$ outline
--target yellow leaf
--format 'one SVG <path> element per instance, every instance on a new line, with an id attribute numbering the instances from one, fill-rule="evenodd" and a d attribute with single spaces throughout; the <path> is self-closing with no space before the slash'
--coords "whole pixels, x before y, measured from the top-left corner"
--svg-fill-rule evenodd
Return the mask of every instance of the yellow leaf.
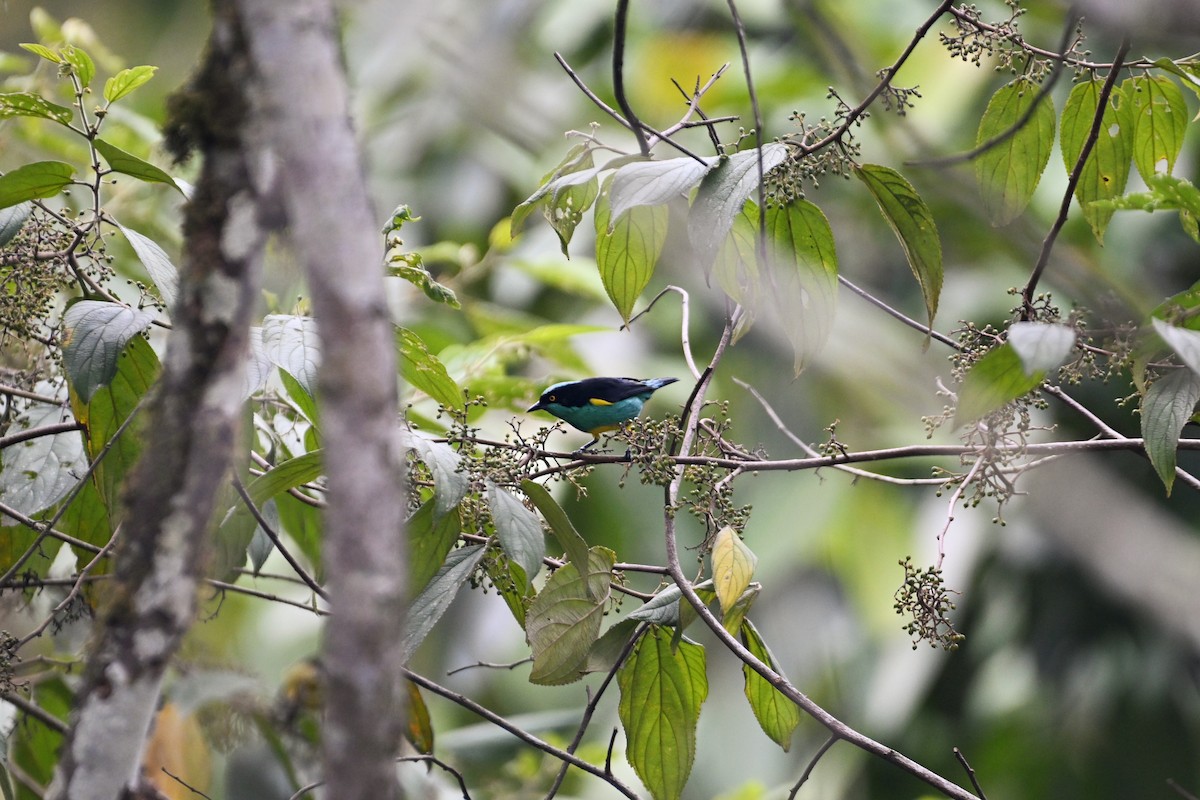
<path id="1" fill-rule="evenodd" d="M 188 800 L 196 796 L 181 780 L 196 790 L 207 792 L 211 782 L 211 755 L 199 725 L 193 715 L 182 713 L 177 705 L 168 703 L 158 712 L 143 759 L 143 771 L 155 788 L 170 800 Z"/>
<path id="2" fill-rule="evenodd" d="M 714 586 L 724 614 L 732 608 L 748 587 L 753 576 L 757 561 L 756 557 L 731 527 L 727 526 L 716 534 L 711 556 Z"/>

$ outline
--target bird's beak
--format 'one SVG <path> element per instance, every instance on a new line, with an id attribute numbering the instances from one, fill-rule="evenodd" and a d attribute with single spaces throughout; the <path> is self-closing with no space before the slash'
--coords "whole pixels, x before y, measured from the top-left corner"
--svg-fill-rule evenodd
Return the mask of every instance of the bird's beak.
<path id="1" fill-rule="evenodd" d="M 544 408 L 540 401 L 529 408 L 526 413 L 530 413 L 538 410 L 542 410 Z"/>

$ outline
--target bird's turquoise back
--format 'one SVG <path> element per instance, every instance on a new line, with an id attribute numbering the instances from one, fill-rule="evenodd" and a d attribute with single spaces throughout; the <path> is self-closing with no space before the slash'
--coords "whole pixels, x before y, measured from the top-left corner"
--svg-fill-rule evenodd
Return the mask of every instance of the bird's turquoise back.
<path id="1" fill-rule="evenodd" d="M 601 377 L 554 384 L 545 390 L 537 403 L 528 411 L 545 410 L 576 428 L 598 437 L 599 433 L 616 429 L 623 423 L 638 416 L 645 403 L 656 390 L 677 380 L 672 378 L 637 379 Z"/>
<path id="2" fill-rule="evenodd" d="M 645 393 L 609 404 L 594 400 L 579 407 L 561 405 L 556 403 L 546 404 L 545 409 L 579 430 L 594 434 L 615 429 L 622 423 L 638 416 L 653 391 L 649 390 Z"/>

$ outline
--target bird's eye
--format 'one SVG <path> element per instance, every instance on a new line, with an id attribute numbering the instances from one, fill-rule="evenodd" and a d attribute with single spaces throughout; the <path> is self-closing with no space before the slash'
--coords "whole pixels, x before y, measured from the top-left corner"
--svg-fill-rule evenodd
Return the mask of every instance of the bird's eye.
<path id="1" fill-rule="evenodd" d="M 548 402 L 555 402 L 556 400 L 556 396 L 554 395 L 550 395 L 547 399 Z"/>

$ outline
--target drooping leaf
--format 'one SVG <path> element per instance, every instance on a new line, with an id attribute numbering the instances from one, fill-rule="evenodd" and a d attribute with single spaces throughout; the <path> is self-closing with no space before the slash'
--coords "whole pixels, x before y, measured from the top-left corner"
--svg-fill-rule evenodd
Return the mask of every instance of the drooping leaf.
<path id="1" fill-rule="evenodd" d="M 150 80 L 158 69 L 154 66 L 142 65 L 121 70 L 106 81 L 103 94 L 106 102 L 110 104 L 124 97 Z"/>
<path id="2" fill-rule="evenodd" d="M 422 591 L 439 569 L 456 542 L 461 531 L 460 517 L 458 513 L 437 514 L 435 501 L 427 501 L 406 521 L 410 584 L 410 594 Z"/>
<path id="3" fill-rule="evenodd" d="M 274 549 L 274 544 L 261 525 L 257 525 L 254 531 L 247 552 L 250 558 L 251 567 L 255 574 L 259 573 Z M 273 531 L 279 532 L 282 527 L 276 503 L 272 500 L 268 500 L 258 511 Z"/>
<path id="4" fill-rule="evenodd" d="M 168 309 L 173 309 L 178 290 L 178 271 L 163 249 L 151 239 L 118 223 L 117 226 L 125 236 L 152 280 L 159 290 L 160 295 Z"/>
<path id="5" fill-rule="evenodd" d="M 711 555 L 713 582 L 723 612 L 729 610 L 748 587 L 753 576 L 757 563 L 757 557 L 730 526 L 725 526 L 717 534 L 714 540 Z"/>
<path id="6" fill-rule="evenodd" d="M 729 233 L 746 200 L 750 198 L 759 185 L 758 148 L 737 153 L 721 161 L 704 176 L 690 211 L 688 221 L 688 234 L 700 267 L 707 275 L 716 258 L 719 249 Z M 770 143 L 762 147 L 762 170 L 764 175 L 784 161 L 788 154 L 787 145 Z"/>
<path id="7" fill-rule="evenodd" d="M 79 480 L 88 467 L 82 438 L 77 430 L 42 436 L 9 446 L 3 452 L 3 467 L 0 471 L 0 501 L 27 516 L 32 517 L 56 504 Z M 51 405 L 36 405 L 17 417 L 7 430 L 9 435 L 54 424 L 72 421 L 70 413 L 62 407 Z"/>
<path id="8" fill-rule="evenodd" d="M 429 711 L 418 686 L 411 681 L 406 680 L 407 696 L 405 711 L 406 726 L 404 736 L 417 752 L 424 755 L 432 755 L 434 747 L 434 732 Z"/>
<path id="9" fill-rule="evenodd" d="M 71 108 L 53 103 L 36 94 L 25 92 L 15 92 L 13 93 L 0 93 L 0 119 L 15 117 L 29 117 L 47 119 L 66 125 L 70 123 L 74 114 Z"/>
<path id="10" fill-rule="evenodd" d="M 660 206 L 689 193 L 718 162 L 715 158 L 698 161 L 690 157 L 680 157 L 659 161 L 640 161 L 628 164 L 617 169 L 612 178 L 610 197 L 611 209 L 611 220 L 618 221 L 630 209 L 641 206 Z"/>
<path id="11" fill-rule="evenodd" d="M 484 545 L 472 545 L 452 551 L 441 568 L 425 588 L 411 603 L 408 610 L 401 642 L 402 662 L 408 660 L 445 612 L 463 584 L 468 581 L 478 565 L 485 551 Z"/>
<path id="12" fill-rule="evenodd" d="M 435 441 L 427 435 L 413 431 L 401 431 L 402 443 L 407 447 L 411 447 L 429 470 L 433 478 L 435 491 L 435 508 L 439 517 L 458 505 L 464 497 L 469 487 L 470 480 L 468 474 L 462 470 L 462 461 L 459 453 L 447 443 Z"/>
<path id="13" fill-rule="evenodd" d="M 0 177 L 0 208 L 7 208 L 27 201 L 52 197 L 73 181 L 74 169 L 70 164 L 57 161 L 42 161 L 24 165 L 15 169 Z"/>
<path id="14" fill-rule="evenodd" d="M 442 362 L 430 351 L 418 335 L 409 329 L 396 327 L 396 338 L 399 356 L 398 363 L 399 369 L 405 381 L 447 407 L 461 411 L 466 407 L 463 391 L 449 374 Z"/>
<path id="15" fill-rule="evenodd" d="M 105 160 L 113 171 L 128 175 L 144 182 L 154 182 L 166 184 L 174 188 L 182 194 L 186 194 L 170 174 L 160 168 L 97 137 L 93 143 L 97 151 Z"/>
<path id="16" fill-rule="evenodd" d="M 942 251 L 938 231 L 930 209 L 909 182 L 897 172 L 887 167 L 868 164 L 855 168 L 855 174 L 868 188 L 888 223 L 898 238 L 923 295 L 930 325 L 937 311 L 943 279 Z"/>
<path id="17" fill-rule="evenodd" d="M 1194 372 L 1200 375 L 1200 332 L 1187 328 L 1174 326 L 1154 317 L 1152 321 L 1155 331 L 1175 352 L 1184 363 Z"/>
<path id="18" fill-rule="evenodd" d="M 86 404 L 97 389 L 109 383 L 117 372 L 118 360 L 129 341 L 147 328 L 154 319 L 153 313 L 106 301 L 81 300 L 68 308 L 64 315 L 65 337 L 63 351 L 63 363 L 74 390 Z"/>
<path id="19" fill-rule="evenodd" d="M 267 315 L 264 320 L 262 330 L 264 352 L 276 366 L 292 375 L 311 396 L 317 396 L 317 379 L 321 356 L 316 320 L 310 317 L 291 315 Z"/>
<path id="20" fill-rule="evenodd" d="M 1187 106 L 1179 86 L 1173 81 L 1162 76 L 1139 75 L 1124 81 L 1122 91 L 1131 108 L 1131 114 L 1134 120 L 1133 147 L 1133 161 L 1143 178 L 1148 179 L 1157 174 L 1171 174 L 1182 147 L 1188 121 Z"/>
<path id="21" fill-rule="evenodd" d="M 82 49 L 70 44 L 65 44 L 61 49 L 61 55 L 64 60 L 71 65 L 82 87 L 87 88 L 90 84 L 95 75 L 95 64 L 91 57 Z"/>
<path id="22" fill-rule="evenodd" d="M 1098 200 L 1110 200 L 1124 193 L 1133 154 L 1134 124 L 1129 105 L 1120 88 L 1114 88 L 1103 110 L 1099 135 L 1085 163 L 1075 190 L 1075 196 L 1097 240 L 1102 243 L 1104 232 L 1112 214 L 1112 209 L 1089 205 Z M 1078 161 L 1100 107 L 1101 81 L 1091 80 L 1076 85 L 1070 94 L 1062 113 L 1060 143 L 1066 169 L 1069 174 Z"/>
<path id="23" fill-rule="evenodd" d="M 587 543 L 574 527 L 566 513 L 543 485 L 530 480 L 524 480 L 521 484 L 521 489 L 542 515 L 555 538 L 577 570 L 586 569 L 589 558 L 589 549 Z M 590 583 L 584 583 L 585 587 L 590 590 Z"/>
<path id="24" fill-rule="evenodd" d="M 681 605 L 691 611 L 690 605 L 682 599 L 682 594 L 677 585 L 672 584 L 664 588 L 638 608 L 626 615 L 625 619 L 662 625 L 679 625 L 681 620 Z M 710 579 L 694 586 L 695 591 L 707 603 L 716 598 L 712 580 Z"/>
<path id="25" fill-rule="evenodd" d="M 76 386 L 71 386 L 71 405 L 77 421 L 85 426 L 85 442 L 90 460 L 101 459 L 92 476 L 113 526 L 107 535 L 119 524 L 124 507 L 121 501 L 121 493 L 125 479 L 140 457 L 142 438 L 138 425 L 145 423 L 145 417 L 133 423 L 109 446 L 130 415 L 138 412 L 145 397 L 157 379 L 160 369 L 159 360 L 149 343 L 141 336 L 133 335 L 123 349 L 115 356 L 116 368 L 109 381 L 93 391 L 86 402 Z"/>
<path id="26" fill-rule="evenodd" d="M 541 520 L 517 498 L 507 491 L 489 482 L 487 488 L 487 498 L 496 532 L 503 550 L 508 557 L 524 571 L 524 587 L 528 586 L 541 567 L 542 559 L 545 555 L 545 540 Z"/>
<path id="27" fill-rule="evenodd" d="M 612 625 L 593 645 L 583 668 L 586 673 L 592 673 L 599 672 L 608 673 L 617 665 L 618 661 L 632 637 L 639 628 L 640 623 L 633 620 L 626 619 Z"/>
<path id="28" fill-rule="evenodd" d="M 1013 347 L 1020 359 L 1023 367 L 1027 373 L 1057 369 L 1067 358 L 1074 346 L 1076 338 L 1075 330 L 1067 325 L 1029 322 L 1016 322 L 1011 325 L 1007 334 L 1007 340 Z"/>
<path id="29" fill-rule="evenodd" d="M 749 309 L 757 309 L 761 303 L 761 296 L 767 293 L 769 287 L 763 287 L 758 262 L 757 244 L 759 229 L 759 217 L 757 205 L 752 201 L 746 201 L 742 211 L 735 217 L 730 231 L 718 250 L 713 272 L 718 284 L 731 298 Z"/>
<path id="30" fill-rule="evenodd" d="M 0 208 L 0 248 L 9 242 L 20 232 L 31 213 L 33 205 L 30 201 L 6 208 Z"/>
<path id="31" fill-rule="evenodd" d="M 1153 383 L 1143 398 L 1141 408 L 1141 429 L 1148 457 L 1165 486 L 1167 494 L 1171 493 L 1175 476 L 1177 447 L 1182 429 L 1191 417 L 1200 401 L 1200 375 L 1190 369 L 1178 369 L 1170 372 Z"/>
<path id="32" fill-rule="evenodd" d="M 597 202 L 594 218 L 596 231 L 596 257 L 598 269 L 607 294 L 625 322 L 629 321 L 635 303 L 649 282 L 667 237 L 668 211 L 666 206 L 638 205 L 629 209 L 613 223 L 609 198 L 611 177 Z"/>
<path id="33" fill-rule="evenodd" d="M 526 634 L 534 659 L 529 681 L 542 685 L 558 685 L 573 682 L 584 675 L 587 660 L 592 647 L 599 637 L 600 628 L 610 590 L 615 554 L 605 547 L 591 548 L 586 564 L 586 576 L 582 576 L 572 562 L 555 571 L 531 603 L 526 615 Z"/>
<path id="34" fill-rule="evenodd" d="M 618 685 L 620 690 L 619 715 L 626 737 L 626 757 L 636 772 L 656 800 L 675 800 L 680 797 L 690 774 L 695 754 L 695 732 L 700 710 L 708 691 L 703 647 L 683 640 L 674 647 L 671 629 L 654 626 L 639 641 L 630 657 L 618 672 Z"/>
<path id="35" fill-rule="evenodd" d="M 744 691 L 753 712 L 763 731 L 787 753 L 790 747 L 792 735 L 801 720 L 799 708 L 757 672 L 743 664 L 742 668 L 745 680 Z M 772 657 L 765 643 L 753 625 L 747 621 L 741 626 L 740 637 L 747 649 L 761 661 L 778 671 L 778 666 Z"/>
<path id="36" fill-rule="evenodd" d="M 767 285 L 761 288 L 770 299 L 776 319 L 787 335 L 793 347 L 796 376 L 827 342 L 832 326 L 836 303 L 838 262 L 832 231 L 826 218 L 816 205 L 805 199 L 798 199 L 784 206 L 774 206 L 767 211 L 768 255 Z"/>
<path id="37" fill-rule="evenodd" d="M 1016 350 L 1011 343 L 1006 342 L 985 355 L 969 369 L 959 390 L 955 420 L 958 425 L 968 424 L 1023 396 L 1040 384 L 1045 376 L 1045 370 L 1026 371 Z"/>
<path id="38" fill-rule="evenodd" d="M 1030 201 L 1048 162 L 1054 141 L 1055 117 L 1053 103 L 1047 95 L 1037 102 L 1038 85 L 1022 76 L 1002 87 L 992 97 L 980 122 L 976 139 L 977 146 L 992 140 L 1017 126 L 1037 100 L 1036 109 L 1022 127 L 1001 143 L 988 149 L 975 160 L 975 170 L 985 211 L 994 226 L 1006 225 L 1022 213 Z"/>
<path id="39" fill-rule="evenodd" d="M 249 349 L 242 393 L 243 399 L 247 399 L 265 385 L 273 366 L 264 349 L 261 327 L 253 326 L 250 328 Z"/>

